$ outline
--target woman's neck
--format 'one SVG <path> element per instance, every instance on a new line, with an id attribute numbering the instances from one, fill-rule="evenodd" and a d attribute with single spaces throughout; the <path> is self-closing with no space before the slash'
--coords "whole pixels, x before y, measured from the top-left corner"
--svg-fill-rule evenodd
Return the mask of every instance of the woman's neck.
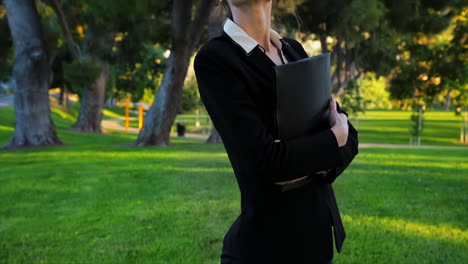
<path id="1" fill-rule="evenodd" d="M 271 12 L 271 1 L 267 3 L 260 2 L 250 5 L 235 6 L 231 6 L 231 10 L 234 21 L 237 24 L 250 36 L 256 40 L 265 50 L 266 52 L 270 51 L 272 45 L 270 41 Z"/>

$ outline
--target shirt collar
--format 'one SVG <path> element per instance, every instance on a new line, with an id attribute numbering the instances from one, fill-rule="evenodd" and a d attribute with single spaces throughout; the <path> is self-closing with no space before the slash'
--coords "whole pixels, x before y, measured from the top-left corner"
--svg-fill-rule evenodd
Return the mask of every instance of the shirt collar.
<path id="1" fill-rule="evenodd" d="M 238 25 L 234 21 L 229 18 L 227 18 L 223 25 L 223 29 L 225 33 L 241 47 L 242 47 L 244 51 L 248 54 L 259 44 L 255 39 L 251 37 Z M 270 38 L 274 45 L 280 49 L 280 52 L 282 49 L 282 42 L 279 40 L 282 39 L 280 34 L 274 30 L 270 28 Z"/>

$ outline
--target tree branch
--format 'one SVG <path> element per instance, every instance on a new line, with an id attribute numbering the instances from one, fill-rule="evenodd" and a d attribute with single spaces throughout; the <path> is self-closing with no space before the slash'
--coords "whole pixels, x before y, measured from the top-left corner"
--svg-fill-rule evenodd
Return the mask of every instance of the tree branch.
<path id="1" fill-rule="evenodd" d="M 60 5 L 57 0 L 51 0 L 53 9 L 59 18 L 60 25 L 65 36 L 66 37 L 68 46 L 71 53 L 74 59 L 79 60 L 80 60 L 82 56 L 81 51 L 78 45 L 74 40 L 71 33 L 67 20 L 63 11 Z"/>
<path id="2" fill-rule="evenodd" d="M 191 24 L 191 26 L 189 30 L 189 39 L 191 40 L 190 45 L 190 53 L 194 52 L 195 48 L 195 47 L 198 43 L 201 37 L 201 35 L 204 25 L 207 24 L 209 15 L 210 15 L 212 8 L 214 8 L 214 2 L 216 1 L 206 0 L 201 0 L 201 2 L 198 7 L 197 12 L 197 13 L 194 20 Z"/>

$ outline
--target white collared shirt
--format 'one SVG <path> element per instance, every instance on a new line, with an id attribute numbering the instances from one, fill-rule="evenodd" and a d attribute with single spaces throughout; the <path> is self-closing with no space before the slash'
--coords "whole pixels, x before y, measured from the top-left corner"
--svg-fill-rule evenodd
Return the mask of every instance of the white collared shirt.
<path id="1" fill-rule="evenodd" d="M 247 55 L 249 55 L 255 47 L 259 45 L 257 41 L 246 33 L 242 28 L 229 18 L 227 18 L 224 23 L 223 28 L 224 32 L 226 32 L 229 37 L 233 40 L 244 50 Z M 279 40 L 283 38 L 279 33 L 274 30 L 270 28 L 270 40 L 279 50 L 283 59 L 284 63 L 288 62 L 282 51 L 282 42 Z"/>

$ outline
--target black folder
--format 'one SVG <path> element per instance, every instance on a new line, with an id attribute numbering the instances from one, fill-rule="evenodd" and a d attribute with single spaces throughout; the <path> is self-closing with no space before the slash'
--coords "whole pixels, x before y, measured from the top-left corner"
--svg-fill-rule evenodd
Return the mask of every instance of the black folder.
<path id="1" fill-rule="evenodd" d="M 326 129 L 330 128 L 328 120 L 329 112 L 329 101 L 331 97 L 330 55 L 331 53 L 324 53 L 319 55 L 306 58 L 280 65 L 274 66 L 275 76 L 275 103 L 276 139 L 285 139 L 293 137 L 306 135 Z"/>

